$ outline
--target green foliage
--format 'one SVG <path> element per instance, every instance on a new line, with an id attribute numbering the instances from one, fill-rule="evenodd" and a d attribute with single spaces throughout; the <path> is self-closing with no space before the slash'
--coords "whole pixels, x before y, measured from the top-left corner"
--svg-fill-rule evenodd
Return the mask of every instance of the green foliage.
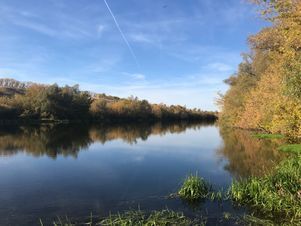
<path id="1" fill-rule="evenodd" d="M 254 177 L 244 181 L 238 182 L 233 182 L 233 183 L 229 191 L 230 196 L 234 202 L 242 205 L 246 205 L 254 209 L 268 218 L 289 222 L 301 222 L 301 185 L 300 181 L 301 177 L 301 155 L 283 161 L 278 167 L 277 167 L 273 173 L 262 178 L 258 178 Z"/>
<path id="2" fill-rule="evenodd" d="M 258 133 L 260 134 L 254 134 L 252 135 L 256 138 L 263 139 L 280 139 L 284 138 L 284 135 L 280 134 L 262 134 Z"/>
<path id="3" fill-rule="evenodd" d="M 72 119 L 79 119 L 87 117 L 89 113 L 89 109 L 91 101 L 91 97 L 87 92 L 83 92 L 79 91 L 78 86 L 68 87 L 70 86 L 59 87 L 55 84 L 50 86 L 46 86 L 42 85 L 32 84 L 24 90 L 24 93 L 17 93 L 10 97 L 0 97 L 0 107 L 2 107 L 2 112 L 6 112 L 6 116 L 10 112 L 15 112 L 12 117 L 5 117 L 5 113 L 2 113 L 5 119 L 9 118 L 34 119 L 38 119 L 42 120 L 47 119 L 53 120 Z"/>
<path id="4" fill-rule="evenodd" d="M 178 192 L 179 196 L 183 199 L 187 200 L 188 201 L 195 201 L 208 197 L 210 191 L 210 187 L 204 179 L 200 177 L 196 174 L 197 175 L 191 175 L 186 178 L 182 186 Z"/>
<path id="5" fill-rule="evenodd" d="M 279 150 L 285 152 L 297 153 L 301 153 L 301 144 L 285 144 L 287 145 L 283 145 L 279 147 Z"/>
<path id="6" fill-rule="evenodd" d="M 145 100 L 139 100 L 137 97 L 123 98 L 114 97 L 103 94 L 91 94 L 87 92 L 80 91 L 78 85 L 72 87 L 68 86 L 60 87 L 56 84 L 52 85 L 42 85 L 31 83 L 23 83 L 10 79 L 0 79 L 0 115 L 1 119 L 21 119 L 26 120 L 30 119 L 41 120 L 99 120 L 104 121 L 115 120 L 133 120 L 137 121 L 154 120 L 216 120 L 217 116 L 217 112 L 208 112 L 197 109 L 188 109 L 185 107 L 177 105 L 167 106 L 163 104 L 151 104 Z"/>

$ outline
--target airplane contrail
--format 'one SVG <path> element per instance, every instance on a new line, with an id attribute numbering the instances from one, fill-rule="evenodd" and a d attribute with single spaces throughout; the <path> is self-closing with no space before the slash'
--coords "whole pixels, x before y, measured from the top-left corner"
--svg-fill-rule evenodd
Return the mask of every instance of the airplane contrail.
<path id="1" fill-rule="evenodd" d="M 131 54 L 134 59 L 136 64 L 138 68 L 140 68 L 140 64 L 139 63 L 136 55 L 127 39 L 125 35 L 121 29 L 118 22 L 111 9 L 106 0 L 104 0 L 104 2 L 115 23 L 115 24 L 121 35 Z"/>

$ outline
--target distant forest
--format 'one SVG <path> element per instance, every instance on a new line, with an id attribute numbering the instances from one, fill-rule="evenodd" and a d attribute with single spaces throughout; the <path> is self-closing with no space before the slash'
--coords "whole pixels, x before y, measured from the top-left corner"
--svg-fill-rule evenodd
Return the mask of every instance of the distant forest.
<path id="1" fill-rule="evenodd" d="M 0 79 L 0 120 L 27 120 L 48 121 L 75 120 L 83 121 L 81 120 L 118 121 L 133 121 L 156 120 L 213 120 L 217 119 L 217 112 L 203 111 L 199 109 L 188 109 L 184 106 L 174 105 L 168 106 L 164 104 L 151 104 L 145 100 L 140 100 L 136 97 L 122 98 L 111 96 L 104 94 L 97 94 L 85 91 L 80 91 L 78 85 L 60 87 L 56 84 L 50 85 L 38 84 L 30 82 L 20 82 L 13 79 Z"/>

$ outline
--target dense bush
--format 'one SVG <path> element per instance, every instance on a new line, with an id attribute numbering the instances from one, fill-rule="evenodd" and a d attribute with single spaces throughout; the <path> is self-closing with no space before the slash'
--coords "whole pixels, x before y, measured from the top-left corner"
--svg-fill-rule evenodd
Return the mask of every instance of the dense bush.
<path id="1" fill-rule="evenodd" d="M 0 99 L 1 118 L 8 118 L 17 117 L 25 119 L 29 118 L 34 119 L 77 119 L 85 117 L 89 114 L 89 109 L 91 101 L 91 97 L 88 93 L 79 91 L 78 86 L 71 87 L 67 86 L 63 87 L 59 87 L 55 84 L 50 86 L 40 85 L 35 84 L 30 86 L 25 90 L 24 94 L 16 94 L 11 97 L 2 96 Z M 13 115 L 9 114 L 13 111 Z"/>

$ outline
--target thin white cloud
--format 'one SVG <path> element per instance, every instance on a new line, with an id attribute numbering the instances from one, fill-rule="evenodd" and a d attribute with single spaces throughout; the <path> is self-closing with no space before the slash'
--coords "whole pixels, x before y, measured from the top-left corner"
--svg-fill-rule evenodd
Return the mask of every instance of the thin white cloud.
<path id="1" fill-rule="evenodd" d="M 145 75 L 143 74 L 133 74 L 130 76 L 134 79 L 139 80 L 144 80 L 145 79 Z"/>
<path id="2" fill-rule="evenodd" d="M 58 35 L 58 32 L 50 27 L 43 24 L 31 21 L 25 20 L 14 19 L 13 22 L 14 24 L 25 28 L 30 29 L 34 31 L 39 32 L 39 33 L 54 37 Z"/>
<path id="3" fill-rule="evenodd" d="M 202 87 L 195 86 L 187 87 L 180 85 L 180 84 L 172 86 L 165 85 L 159 86 L 146 85 L 134 86 L 124 86 L 98 85 L 86 83 L 81 85 L 82 89 L 86 89 L 91 90 L 98 92 L 104 92 L 110 95 L 114 95 L 122 97 L 128 97 L 132 95 L 137 96 L 141 99 L 145 99 L 153 103 L 165 103 L 170 105 L 175 104 L 185 105 L 190 108 L 197 107 L 206 110 L 216 110 L 217 108 L 214 101 L 217 96 L 217 91 L 222 91 L 226 88 L 221 86 L 219 89 L 214 88 Z"/>
<path id="4" fill-rule="evenodd" d="M 220 72 L 228 72 L 233 70 L 233 67 L 227 64 L 223 63 L 212 63 L 208 65 L 207 68 L 207 69 L 214 70 Z"/>
<path id="5" fill-rule="evenodd" d="M 146 79 L 146 75 L 145 74 L 137 73 L 131 73 L 123 72 L 122 74 L 132 79 L 139 81 L 145 80 Z"/>
<path id="6" fill-rule="evenodd" d="M 198 73 L 191 75 L 184 75 L 180 77 L 174 77 L 171 81 L 167 81 L 166 79 L 154 81 L 149 81 L 145 80 L 145 75 L 137 74 L 124 73 L 123 74 L 133 79 L 133 82 L 125 82 L 113 85 L 105 83 L 101 85 L 97 84 L 85 83 L 81 84 L 82 89 L 97 92 L 106 93 L 109 95 L 114 95 L 122 97 L 128 97 L 132 95 L 139 97 L 141 99 L 145 99 L 153 103 L 160 103 L 185 105 L 191 108 L 196 107 L 207 110 L 217 110 L 217 106 L 215 104 L 215 100 L 218 96 L 217 93 L 226 91 L 226 87 L 223 83 L 219 74 Z M 225 73 L 224 77 L 228 77 Z"/>
<path id="7" fill-rule="evenodd" d="M 120 62 L 120 56 L 110 56 L 108 55 L 96 61 L 95 62 L 82 69 L 82 72 L 89 73 L 96 73 L 100 74 L 111 70 L 115 67 L 116 64 Z"/>
<path id="8" fill-rule="evenodd" d="M 150 43 L 150 44 L 154 43 L 155 39 L 148 36 L 144 34 L 140 33 L 133 33 L 135 34 L 130 34 L 130 36 L 128 37 L 130 37 L 132 41 L 142 43 Z"/>
<path id="9" fill-rule="evenodd" d="M 97 31 L 98 37 L 101 37 L 104 32 L 106 28 L 106 26 L 102 24 L 99 24 L 97 27 Z"/>
<path id="10" fill-rule="evenodd" d="M 105 26 L 104 24 L 100 24 L 96 26 L 96 31 L 92 24 L 88 21 L 78 19 L 72 15 L 65 14 L 58 11 L 53 13 L 51 17 L 48 18 L 46 14 L 28 11 L 7 7 L 2 6 L 0 9 L 0 21 L 3 20 L 13 25 L 25 28 L 44 35 L 50 36 L 53 38 L 70 38 L 74 39 L 87 38 L 93 38 L 98 36 L 103 33 Z"/>

